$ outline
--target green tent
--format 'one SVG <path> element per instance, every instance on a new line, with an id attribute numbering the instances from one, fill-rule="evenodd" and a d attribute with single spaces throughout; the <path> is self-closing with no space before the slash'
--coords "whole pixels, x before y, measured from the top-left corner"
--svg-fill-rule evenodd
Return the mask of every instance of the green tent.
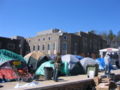
<path id="1" fill-rule="evenodd" d="M 23 57 L 20 55 L 8 50 L 2 49 L 0 49 L 0 65 L 8 61 L 12 60 L 16 60 L 25 61 Z"/>
<path id="2" fill-rule="evenodd" d="M 51 60 L 49 61 L 44 62 L 41 66 L 38 66 L 40 67 L 36 70 L 35 74 L 38 75 L 45 75 L 44 71 L 44 67 L 52 67 L 54 70 L 54 64 L 52 62 L 54 61 Z M 63 66 L 62 64 L 60 71 L 61 69 L 61 73 L 65 75 L 69 75 L 68 65 L 67 62 L 63 62 Z"/>

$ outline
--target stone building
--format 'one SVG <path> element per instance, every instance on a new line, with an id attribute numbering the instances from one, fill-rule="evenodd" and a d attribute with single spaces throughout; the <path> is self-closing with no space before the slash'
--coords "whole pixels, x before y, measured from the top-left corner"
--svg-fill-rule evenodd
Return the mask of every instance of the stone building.
<path id="1" fill-rule="evenodd" d="M 57 52 L 61 53 L 61 52 L 65 54 L 68 52 L 67 49 L 68 48 L 69 48 L 68 42 L 69 40 L 67 36 L 67 33 L 63 33 L 63 32 L 57 29 L 52 29 L 54 30 L 49 30 L 41 32 L 38 33 L 37 36 L 30 38 L 26 39 L 29 44 L 30 48 L 30 51 L 40 51 L 46 54 L 56 54 Z"/>
<path id="2" fill-rule="evenodd" d="M 23 55 L 23 56 L 28 53 L 29 51 L 30 53 L 29 47 L 26 41 L 23 37 L 17 36 L 11 38 L 1 37 L 0 38 L 0 49 L 4 49 L 12 51 L 19 54 Z M 28 52 L 26 52 L 27 50 Z"/>
<path id="3" fill-rule="evenodd" d="M 88 55 L 91 55 L 93 53 L 99 53 L 99 50 L 103 48 L 106 48 L 107 46 L 107 42 L 106 41 L 102 39 L 102 37 L 93 33 L 89 32 L 79 32 L 75 33 L 75 34 L 80 36 L 81 38 L 81 42 L 80 40 L 81 44 L 80 42 L 81 49 L 80 47 L 80 53 L 84 53 Z"/>
<path id="4" fill-rule="evenodd" d="M 20 53 L 23 57 L 24 56 L 30 52 L 30 47 L 28 43 L 27 43 L 25 38 L 21 36 L 15 36 L 11 38 L 19 41 L 19 49 L 20 47 L 19 55 Z"/>
<path id="5" fill-rule="evenodd" d="M 19 48 L 20 41 L 15 39 L 10 38 L 0 37 L 0 49 L 6 49 L 14 52 L 19 54 L 20 52 L 20 46 Z"/>
<path id="6" fill-rule="evenodd" d="M 105 48 L 106 46 L 106 41 L 105 41 L 98 35 L 92 33 L 88 33 L 82 32 L 72 33 L 62 32 L 61 30 L 57 29 L 51 29 L 53 30 L 49 30 L 41 32 L 38 33 L 37 36 L 31 38 L 27 38 L 26 40 L 28 43 L 30 47 L 30 51 L 40 51 L 46 54 L 51 54 L 49 55 L 56 54 L 58 52 L 62 54 L 62 55 L 67 54 L 79 54 L 84 53 L 86 54 L 97 53 L 99 49 Z"/>

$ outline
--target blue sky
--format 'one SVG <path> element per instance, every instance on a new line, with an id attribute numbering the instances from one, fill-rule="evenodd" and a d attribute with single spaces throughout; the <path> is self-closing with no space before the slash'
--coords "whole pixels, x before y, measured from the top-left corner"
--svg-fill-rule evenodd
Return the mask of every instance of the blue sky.
<path id="1" fill-rule="evenodd" d="M 0 36 L 9 37 L 13 36 L 18 35 L 26 37 L 31 37 L 36 35 L 36 33 L 41 31 L 53 28 L 58 28 L 63 30 L 67 32 L 90 31 L 88 30 L 97 30 L 97 32 L 108 32 L 108 30 L 113 30 L 114 33 L 117 33 L 120 29 L 120 0 L 0 0 Z"/>

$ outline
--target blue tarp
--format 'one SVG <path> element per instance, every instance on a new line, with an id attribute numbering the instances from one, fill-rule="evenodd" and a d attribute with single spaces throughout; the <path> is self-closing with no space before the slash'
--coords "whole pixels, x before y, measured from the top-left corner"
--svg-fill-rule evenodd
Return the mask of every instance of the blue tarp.
<path id="1" fill-rule="evenodd" d="M 104 58 L 97 58 L 96 61 L 99 65 L 99 70 L 105 70 L 105 65 Z M 110 69 L 114 69 L 111 63 L 110 65 Z"/>
<path id="2" fill-rule="evenodd" d="M 99 65 L 99 70 L 104 70 L 105 66 L 104 58 L 97 58 L 96 61 Z"/>

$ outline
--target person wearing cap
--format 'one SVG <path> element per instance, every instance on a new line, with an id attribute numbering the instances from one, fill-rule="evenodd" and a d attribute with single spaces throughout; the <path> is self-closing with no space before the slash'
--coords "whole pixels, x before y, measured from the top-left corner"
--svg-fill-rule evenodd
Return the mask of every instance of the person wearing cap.
<path id="1" fill-rule="evenodd" d="M 110 74 L 110 65 L 111 61 L 110 54 L 111 53 L 107 52 L 104 58 L 105 66 L 105 74 Z"/>

